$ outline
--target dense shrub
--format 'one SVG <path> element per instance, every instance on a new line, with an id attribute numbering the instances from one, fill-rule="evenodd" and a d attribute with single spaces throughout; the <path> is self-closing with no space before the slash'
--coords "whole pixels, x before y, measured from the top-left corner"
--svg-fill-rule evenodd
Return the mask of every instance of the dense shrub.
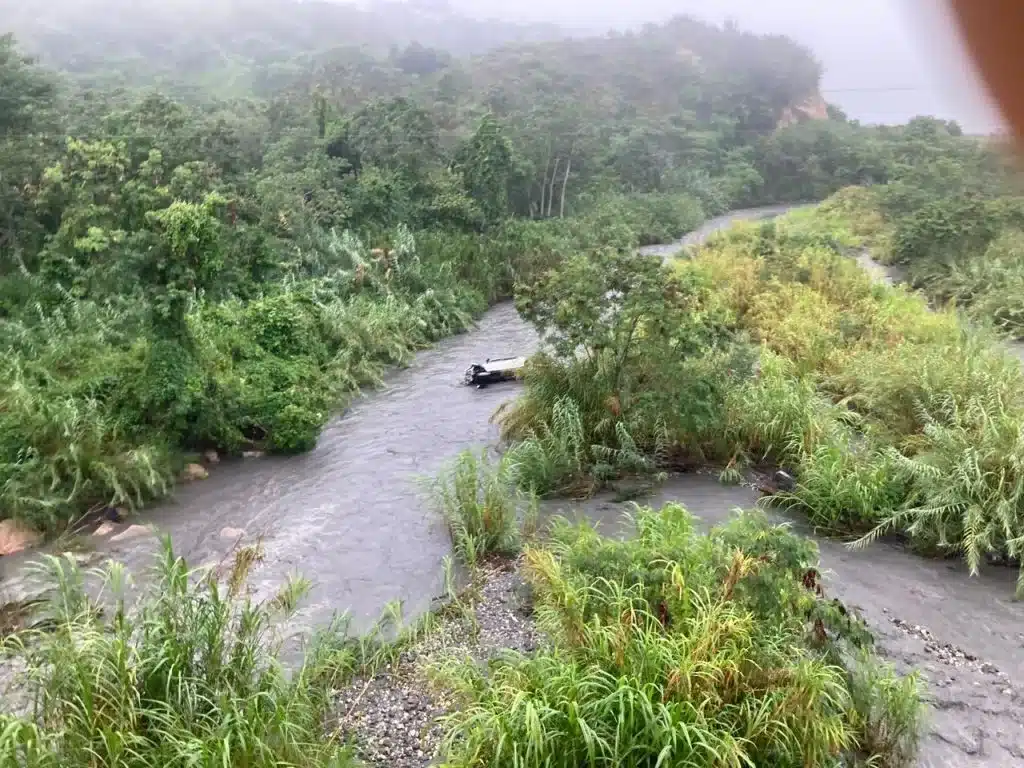
<path id="1" fill-rule="evenodd" d="M 124 570 L 113 564 L 101 575 L 113 602 L 106 614 L 86 595 L 85 576 L 74 564 L 55 559 L 45 561 L 46 575 L 54 587 L 52 597 L 41 607 L 44 630 L 11 636 L 0 648 L 4 656 L 23 661 L 26 711 L 21 715 L 0 714 L 0 752 L 6 764 L 40 768 L 132 765 L 177 768 L 200 764 L 340 768 L 356 764 L 349 751 L 323 728 L 331 706 L 331 686 L 352 670 L 356 655 L 325 633 L 312 645 L 305 661 L 289 673 L 283 666 L 281 622 L 295 610 L 309 583 L 293 579 L 271 600 L 257 603 L 245 595 L 247 571 L 260 553 L 242 549 L 222 582 L 212 571 L 195 578 L 166 542 L 153 581 L 144 588 L 139 605 L 128 604 Z"/>
<path id="2" fill-rule="evenodd" d="M 636 539 L 602 539 L 591 526 L 556 522 L 549 546 L 527 548 L 525 558 L 539 623 L 552 643 L 530 657 L 513 654 L 494 662 L 486 673 L 470 660 L 439 665 L 437 676 L 460 694 L 462 709 L 446 717 L 448 764 L 455 766 L 538 766 L 698 764 L 837 765 L 847 756 L 898 767 L 914 760 L 922 712 L 917 678 L 898 678 L 869 654 L 870 638 L 862 624 L 814 591 L 817 562 L 814 544 L 747 514 L 705 536 L 697 534 L 690 514 L 675 504 L 659 510 L 638 510 Z"/>

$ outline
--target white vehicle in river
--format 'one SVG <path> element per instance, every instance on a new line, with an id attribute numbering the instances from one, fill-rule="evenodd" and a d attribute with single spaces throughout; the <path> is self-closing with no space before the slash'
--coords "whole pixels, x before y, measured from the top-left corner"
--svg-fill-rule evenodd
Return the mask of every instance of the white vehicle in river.
<path id="1" fill-rule="evenodd" d="M 492 359 L 488 358 L 483 364 L 473 364 L 465 371 L 464 380 L 466 385 L 474 385 L 478 388 L 483 388 L 490 384 L 518 379 L 526 362 L 526 357 L 508 357 L 506 358 Z"/>

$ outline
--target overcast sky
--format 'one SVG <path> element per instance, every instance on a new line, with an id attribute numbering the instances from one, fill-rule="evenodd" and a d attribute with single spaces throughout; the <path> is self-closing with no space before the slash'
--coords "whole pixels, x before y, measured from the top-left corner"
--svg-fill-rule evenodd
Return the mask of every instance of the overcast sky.
<path id="1" fill-rule="evenodd" d="M 896 122 L 923 113 L 958 119 L 968 131 L 995 130 L 1000 123 L 960 46 L 942 0 L 451 0 L 452 5 L 471 14 L 515 20 L 546 21 L 590 31 L 633 26 L 650 21 L 660 21 L 681 12 L 719 21 L 731 16 L 743 27 L 754 31 L 786 33 L 811 47 L 827 69 L 823 85 L 827 99 L 842 106 L 854 117 L 869 122 Z"/>

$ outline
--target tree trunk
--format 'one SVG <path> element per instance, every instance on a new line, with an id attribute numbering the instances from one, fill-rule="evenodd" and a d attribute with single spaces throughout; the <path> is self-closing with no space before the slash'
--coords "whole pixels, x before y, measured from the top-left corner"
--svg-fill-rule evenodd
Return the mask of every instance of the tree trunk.
<path id="1" fill-rule="evenodd" d="M 571 156 L 568 160 L 562 186 L 560 205 L 560 218 L 564 218 L 565 198 L 566 188 L 571 168 Z"/>
<path id="2" fill-rule="evenodd" d="M 540 186 L 541 195 L 540 196 L 540 207 L 539 209 L 540 217 L 544 218 L 546 197 L 547 179 L 547 175 L 550 164 L 550 158 L 549 156 L 545 169 Z"/>
<path id="3" fill-rule="evenodd" d="M 550 218 L 552 211 L 554 192 L 554 188 L 560 163 L 560 158 L 556 157 L 554 169 L 552 172 L 548 192 L 546 216 Z"/>

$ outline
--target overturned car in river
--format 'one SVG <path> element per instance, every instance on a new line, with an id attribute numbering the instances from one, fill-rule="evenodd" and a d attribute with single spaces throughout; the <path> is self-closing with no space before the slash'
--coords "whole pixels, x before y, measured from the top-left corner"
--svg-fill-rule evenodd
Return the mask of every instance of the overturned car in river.
<path id="1" fill-rule="evenodd" d="M 514 380 L 519 377 L 526 362 L 526 357 L 507 357 L 509 358 L 488 359 L 482 364 L 476 363 L 470 366 L 465 372 L 464 381 L 466 385 L 474 385 L 478 388 L 483 388 L 491 384 Z"/>

